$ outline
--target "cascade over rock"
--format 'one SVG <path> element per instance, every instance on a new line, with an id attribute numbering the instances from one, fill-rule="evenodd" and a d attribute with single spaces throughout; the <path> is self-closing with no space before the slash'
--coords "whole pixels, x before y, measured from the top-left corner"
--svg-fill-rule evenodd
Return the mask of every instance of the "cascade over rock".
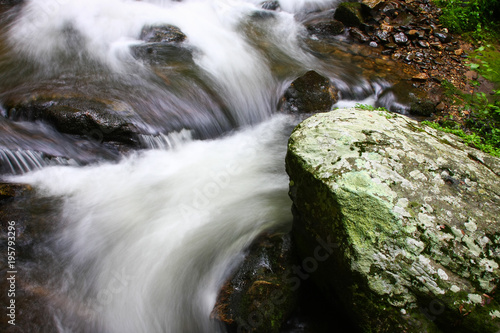
<path id="1" fill-rule="evenodd" d="M 294 215 L 293 234 L 297 249 L 302 258 L 312 257 L 320 239 L 331 245 L 328 258 L 321 257 L 313 274 L 314 282 L 330 297 L 339 298 L 364 332 L 498 332 L 500 325 L 500 306 L 495 297 L 500 275 L 500 160 L 468 147 L 456 137 L 434 130 L 406 117 L 385 112 L 353 109 L 340 109 L 327 113 L 314 115 L 298 125 L 290 137 L 286 162 Z"/>

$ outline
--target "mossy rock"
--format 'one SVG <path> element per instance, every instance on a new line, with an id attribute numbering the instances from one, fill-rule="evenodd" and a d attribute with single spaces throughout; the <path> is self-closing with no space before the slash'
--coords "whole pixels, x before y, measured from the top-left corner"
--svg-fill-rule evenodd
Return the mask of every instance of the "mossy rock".
<path id="1" fill-rule="evenodd" d="M 286 163 L 291 180 L 290 193 L 293 203 L 294 220 L 293 234 L 300 257 L 305 258 L 312 256 L 320 240 L 332 245 L 327 259 L 321 262 L 313 274 L 314 281 L 327 294 L 339 297 L 363 332 L 497 332 L 500 328 L 500 305 L 494 296 L 500 277 L 500 160 L 467 146 L 457 137 L 434 130 L 404 116 L 381 111 L 366 111 L 354 109 L 343 109 L 312 116 L 297 126 L 290 138 Z"/>
<path id="2" fill-rule="evenodd" d="M 345 26 L 350 27 L 358 27 L 367 20 L 370 16 L 370 8 L 366 5 L 362 3 L 354 2 L 344 2 L 339 5 L 336 10 L 334 14 L 334 19 L 342 22 Z"/>

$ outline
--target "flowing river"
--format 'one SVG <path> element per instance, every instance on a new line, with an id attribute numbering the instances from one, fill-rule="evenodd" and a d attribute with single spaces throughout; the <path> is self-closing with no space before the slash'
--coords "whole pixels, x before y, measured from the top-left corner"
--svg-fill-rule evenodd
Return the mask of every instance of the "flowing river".
<path id="1" fill-rule="evenodd" d="M 4 180 L 32 184 L 38 196 L 48 198 L 57 204 L 58 213 L 50 232 L 38 246 L 32 260 L 18 263 L 27 283 L 43 290 L 47 316 L 42 332 L 175 332 L 224 332 L 209 319 L 219 288 L 243 257 L 244 251 L 258 235 L 267 230 L 286 232 L 291 226 L 291 202 L 288 196 L 288 179 L 284 167 L 287 139 L 300 117 L 277 112 L 282 95 L 292 81 L 306 71 L 313 69 L 330 78 L 340 89 L 341 105 L 352 105 L 351 100 L 374 104 L 388 82 L 364 79 L 349 62 L 331 56 L 321 57 L 304 43 L 306 31 L 302 22 L 313 17 L 316 9 L 334 8 L 336 0 L 280 0 L 280 11 L 263 10 L 259 0 L 158 0 L 138 1 L 116 0 L 28 0 L 3 14 L 0 57 L 0 98 L 2 102 L 35 94 L 56 95 L 74 94 L 123 102 L 130 107 L 129 120 L 144 132 L 143 149 L 123 151 L 110 149 L 99 142 L 61 133 L 48 124 L 1 109 L 0 159 Z M 139 39 L 143 26 L 176 25 L 187 37 L 180 47 L 156 53 L 148 60 L 140 55 L 144 42 Z M 341 36 L 329 46 L 341 48 L 346 43 Z"/>

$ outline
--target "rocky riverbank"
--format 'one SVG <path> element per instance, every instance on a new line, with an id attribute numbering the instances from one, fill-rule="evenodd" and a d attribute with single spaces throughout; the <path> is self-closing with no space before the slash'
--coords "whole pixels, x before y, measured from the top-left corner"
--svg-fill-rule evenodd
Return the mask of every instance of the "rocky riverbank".
<path id="1" fill-rule="evenodd" d="M 469 55 L 473 50 L 473 46 L 450 32 L 439 23 L 440 10 L 428 0 L 399 1 L 365 0 L 366 1 L 342 3 L 337 10 L 316 15 L 305 22 L 309 33 L 314 39 L 330 39 L 334 36 L 345 38 L 362 47 L 358 54 L 372 58 L 376 62 L 388 63 L 392 67 L 403 67 L 399 70 L 407 75 L 399 81 L 407 81 L 416 91 L 419 100 L 425 99 L 432 103 L 424 112 L 417 111 L 416 115 L 441 117 L 450 114 L 461 117 L 456 107 L 448 103 L 443 97 L 442 83 L 446 80 L 463 92 L 470 93 L 474 90 L 470 81 L 477 78 L 477 73 L 470 71 L 466 65 Z M 396 83 L 396 90 L 401 87 L 401 83 Z"/>

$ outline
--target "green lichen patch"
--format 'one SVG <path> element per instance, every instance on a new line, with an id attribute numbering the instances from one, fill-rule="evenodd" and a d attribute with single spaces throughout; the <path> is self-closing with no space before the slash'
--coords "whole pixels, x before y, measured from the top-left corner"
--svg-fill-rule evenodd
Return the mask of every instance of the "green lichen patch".
<path id="1" fill-rule="evenodd" d="M 313 116 L 297 126 L 290 138 L 287 159 L 287 169 L 292 182 L 290 194 L 294 202 L 294 235 L 302 256 L 310 256 L 320 238 L 331 238 L 341 246 L 314 274 L 315 281 L 325 290 L 340 297 L 351 310 L 353 315 L 367 331 L 389 331 L 378 325 L 376 318 L 382 314 L 399 313 L 391 323 L 383 322 L 393 330 L 416 332 L 428 331 L 495 332 L 500 328 L 500 320 L 496 314 L 500 309 L 494 295 L 500 274 L 500 223 L 499 219 L 500 195 L 500 161 L 467 146 L 457 138 L 434 130 L 404 116 L 385 117 L 386 112 L 348 109 Z M 359 304 L 366 304 L 364 312 L 360 311 Z"/>

